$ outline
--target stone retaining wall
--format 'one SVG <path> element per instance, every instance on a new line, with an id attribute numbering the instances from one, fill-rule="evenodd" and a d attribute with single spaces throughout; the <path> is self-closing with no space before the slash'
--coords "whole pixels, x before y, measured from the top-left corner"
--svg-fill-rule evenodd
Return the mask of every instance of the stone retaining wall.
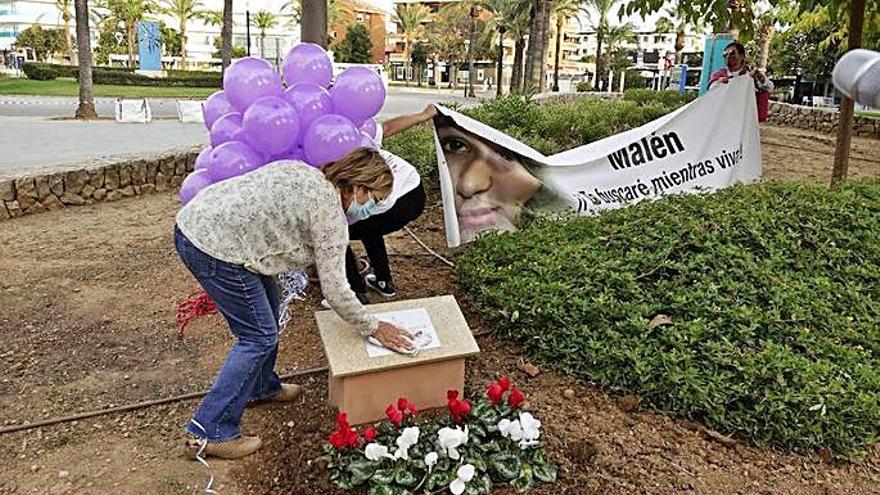
<path id="1" fill-rule="evenodd" d="M 768 122 L 772 124 L 789 126 L 798 128 L 830 133 L 837 133 L 839 114 L 836 109 L 830 109 L 795 105 L 771 101 Z M 853 125 L 854 135 L 880 139 L 880 119 L 856 116 Z"/>
<path id="2" fill-rule="evenodd" d="M 66 206 L 118 200 L 127 197 L 164 191 L 179 187 L 186 175 L 193 170 L 200 146 L 169 151 L 148 157 L 118 158 L 86 165 L 79 169 L 31 176 L 13 179 L 0 179 L 0 221 L 24 215 L 62 208 Z"/>

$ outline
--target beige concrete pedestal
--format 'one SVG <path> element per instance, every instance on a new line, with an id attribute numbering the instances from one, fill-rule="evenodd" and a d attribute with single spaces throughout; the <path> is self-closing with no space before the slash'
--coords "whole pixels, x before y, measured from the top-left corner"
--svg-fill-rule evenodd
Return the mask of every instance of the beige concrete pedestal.
<path id="1" fill-rule="evenodd" d="M 354 329 L 344 322 L 333 311 L 323 311 L 315 314 L 329 365 L 329 403 L 346 412 L 352 425 L 380 420 L 385 417 L 385 408 L 403 395 L 420 409 L 446 406 L 446 392 L 451 389 L 464 390 L 465 357 L 478 353 L 479 349 L 453 295 L 404 301 L 366 306 L 371 313 L 380 313 L 421 308 L 426 310 L 440 342 L 441 347 L 423 350 L 417 357 L 397 355 L 369 357 L 362 339 Z"/>

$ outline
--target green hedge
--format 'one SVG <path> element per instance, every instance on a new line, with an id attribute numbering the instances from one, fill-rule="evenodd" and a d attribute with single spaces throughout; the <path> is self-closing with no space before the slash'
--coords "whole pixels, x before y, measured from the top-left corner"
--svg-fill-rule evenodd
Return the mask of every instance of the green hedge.
<path id="1" fill-rule="evenodd" d="M 621 392 L 641 395 L 642 405 L 706 424 L 712 429 L 798 452 L 826 447 L 838 455 L 852 455 L 880 440 L 880 217 L 880 180 L 851 182 L 835 191 L 820 185 L 781 183 L 734 187 L 709 195 L 683 195 L 643 203 L 590 218 L 540 219 L 516 233 L 491 235 L 478 240 L 457 260 L 460 282 L 482 314 L 494 321 L 505 335 L 520 341 L 530 353 L 550 367 Z M 667 315 L 672 324 L 656 324 L 658 315 Z"/>
<path id="2" fill-rule="evenodd" d="M 25 63 L 22 67 L 22 69 L 28 79 L 34 80 L 45 81 L 53 80 L 59 77 L 59 72 L 53 68 L 45 66 L 45 64 L 29 63 Z"/>
<path id="3" fill-rule="evenodd" d="M 169 70 L 166 78 L 152 78 L 135 73 L 132 69 L 113 67 L 93 67 L 93 83 L 98 84 L 138 86 L 172 86 L 195 87 L 221 87 L 221 72 Z M 54 77 L 73 78 L 78 78 L 78 67 L 70 65 L 37 63 L 29 63 L 25 65 L 24 71 L 29 79 L 36 79 L 54 74 Z"/>

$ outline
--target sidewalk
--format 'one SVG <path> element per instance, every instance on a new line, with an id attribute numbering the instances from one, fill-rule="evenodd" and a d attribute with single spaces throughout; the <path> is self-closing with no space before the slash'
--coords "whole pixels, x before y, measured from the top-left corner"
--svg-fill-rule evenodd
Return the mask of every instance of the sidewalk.
<path id="1" fill-rule="evenodd" d="M 48 121 L 41 118 L 7 117 L 0 120 L 0 176 L 0 180 L 35 174 L 68 170 L 91 160 L 97 161 L 112 156 L 130 155 L 160 152 L 168 149 L 208 143 L 208 134 L 202 124 L 185 124 L 173 121 L 158 121 L 148 124 L 119 124 L 113 121 Z"/>

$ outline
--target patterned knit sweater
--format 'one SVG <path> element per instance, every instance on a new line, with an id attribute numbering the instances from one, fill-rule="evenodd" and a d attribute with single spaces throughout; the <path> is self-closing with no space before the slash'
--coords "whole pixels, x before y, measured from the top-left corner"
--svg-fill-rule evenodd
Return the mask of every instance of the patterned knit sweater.
<path id="1" fill-rule="evenodd" d="M 347 221 L 342 209 L 339 193 L 320 171 L 298 162 L 282 161 L 266 165 L 252 172 L 211 185 L 203 190 L 177 213 L 176 222 L 183 234 L 200 250 L 222 261 L 243 266 L 248 270 L 263 275 L 272 276 L 316 264 L 324 296 L 340 317 L 357 328 L 362 335 L 368 335 L 379 326 L 376 318 L 368 314 L 352 292 L 345 276 L 345 251 L 349 242 Z"/>

